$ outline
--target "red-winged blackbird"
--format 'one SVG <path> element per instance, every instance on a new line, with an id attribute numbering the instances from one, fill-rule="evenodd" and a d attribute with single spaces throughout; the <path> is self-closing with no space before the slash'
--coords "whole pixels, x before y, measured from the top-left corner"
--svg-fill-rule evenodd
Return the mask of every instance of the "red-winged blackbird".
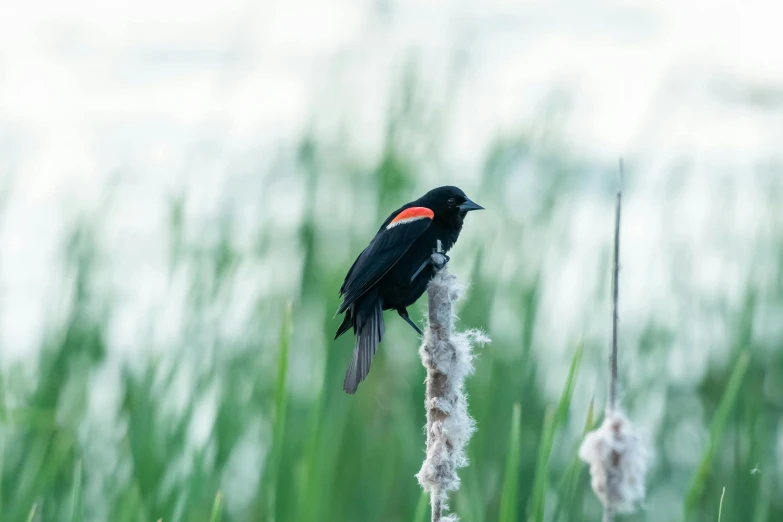
<path id="1" fill-rule="evenodd" d="M 343 301 L 337 313 L 345 313 L 345 317 L 336 334 L 335 339 L 352 327 L 356 336 L 353 358 L 345 376 L 344 390 L 352 395 L 369 372 L 371 362 L 384 333 L 383 310 L 394 310 L 421 335 L 421 331 L 408 316 L 407 307 L 413 304 L 424 292 L 436 269 L 429 262 L 439 239 L 443 252 L 447 252 L 458 239 L 467 212 L 484 208 L 472 201 L 458 187 L 444 186 L 432 190 L 420 198 L 397 209 L 383 223 L 371 242 L 361 253 L 350 268 L 340 289 Z"/>

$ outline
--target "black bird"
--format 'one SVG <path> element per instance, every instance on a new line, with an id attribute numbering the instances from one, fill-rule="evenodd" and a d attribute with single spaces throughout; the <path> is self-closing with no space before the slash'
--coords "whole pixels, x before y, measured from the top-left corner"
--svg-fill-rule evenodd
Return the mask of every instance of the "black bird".
<path id="1" fill-rule="evenodd" d="M 345 376 L 343 390 L 352 395 L 367 375 L 376 349 L 384 334 L 383 310 L 394 310 L 421 335 L 421 331 L 409 317 L 407 310 L 425 291 L 435 269 L 429 261 L 439 239 L 444 253 L 457 242 L 467 212 L 484 208 L 469 199 L 459 187 L 443 186 L 432 190 L 420 198 L 397 209 L 383 223 L 373 239 L 351 266 L 340 289 L 343 301 L 337 313 L 345 313 L 345 317 L 336 334 L 335 340 L 352 327 L 356 336 L 353 358 Z"/>

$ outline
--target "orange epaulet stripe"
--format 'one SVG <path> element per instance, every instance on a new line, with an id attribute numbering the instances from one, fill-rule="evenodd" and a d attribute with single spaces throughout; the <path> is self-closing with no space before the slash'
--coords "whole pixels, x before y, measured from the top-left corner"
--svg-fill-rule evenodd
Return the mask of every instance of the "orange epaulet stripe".
<path id="1" fill-rule="evenodd" d="M 424 207 L 412 207 L 404 210 L 397 215 L 386 228 L 391 228 L 400 224 L 406 223 L 425 218 L 430 219 L 434 219 L 434 213 L 431 209 Z"/>

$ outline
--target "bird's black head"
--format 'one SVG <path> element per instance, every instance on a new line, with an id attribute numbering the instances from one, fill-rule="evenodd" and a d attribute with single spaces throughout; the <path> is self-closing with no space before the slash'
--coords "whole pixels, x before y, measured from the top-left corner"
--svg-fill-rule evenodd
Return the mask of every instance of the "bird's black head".
<path id="1" fill-rule="evenodd" d="M 444 221 L 458 221 L 461 223 L 468 211 L 484 209 L 482 207 L 469 199 L 462 190 L 454 186 L 442 186 L 432 190 L 419 199 L 419 204 L 428 208 L 434 212 L 434 219 Z"/>

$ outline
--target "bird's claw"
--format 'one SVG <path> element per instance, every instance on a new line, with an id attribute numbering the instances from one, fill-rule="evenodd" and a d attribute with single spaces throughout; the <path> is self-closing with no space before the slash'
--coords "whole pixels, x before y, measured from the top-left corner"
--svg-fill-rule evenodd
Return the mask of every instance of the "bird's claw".
<path id="1" fill-rule="evenodd" d="M 444 268 L 450 259 L 449 256 L 441 252 L 433 251 L 433 253 L 429 259 L 425 260 L 419 268 L 418 268 L 410 279 L 410 282 L 413 282 L 418 276 L 428 265 L 432 265 L 436 270 L 440 270 Z"/>
<path id="2" fill-rule="evenodd" d="M 438 270 L 443 269 L 450 260 L 449 256 L 441 252 L 434 252 L 431 256 L 431 264 Z"/>

